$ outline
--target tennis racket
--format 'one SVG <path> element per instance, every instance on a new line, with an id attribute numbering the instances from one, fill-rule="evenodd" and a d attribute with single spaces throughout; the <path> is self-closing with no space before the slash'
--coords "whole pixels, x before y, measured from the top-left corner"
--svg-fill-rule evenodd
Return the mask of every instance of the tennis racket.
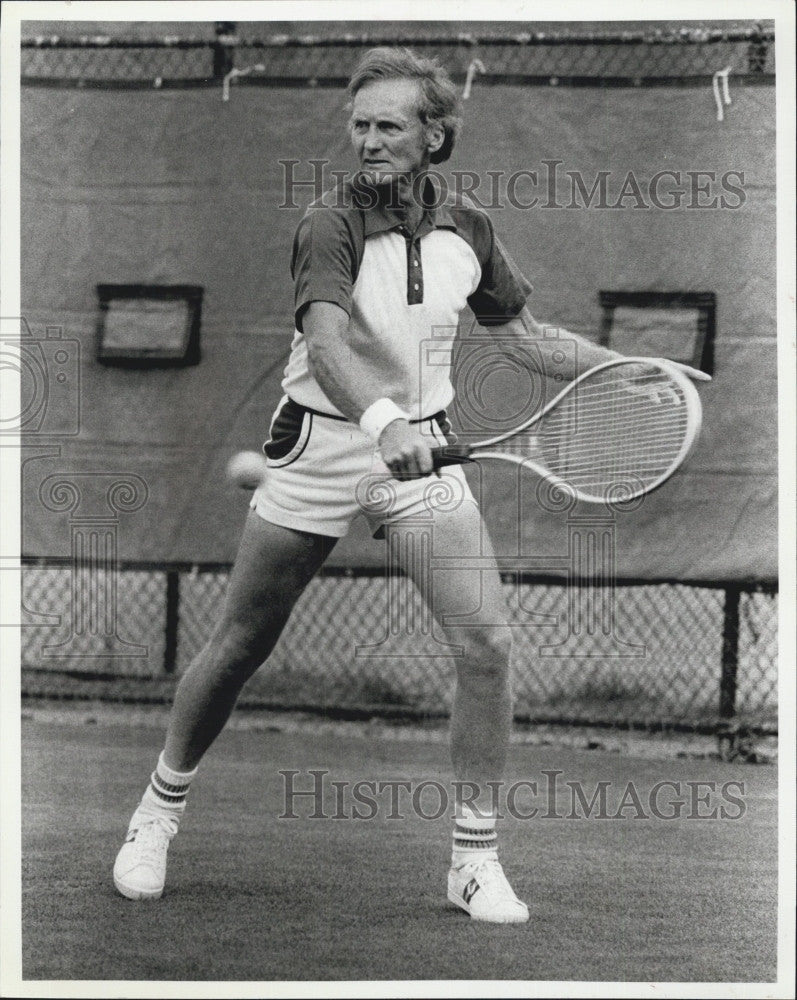
<path id="1" fill-rule="evenodd" d="M 529 468 L 547 481 L 571 491 L 579 499 L 594 503 L 630 500 L 655 489 L 671 477 L 686 458 L 700 433 L 702 410 L 699 396 L 691 381 L 672 364 L 645 358 L 625 358 L 599 364 L 574 380 L 538 413 L 512 430 L 472 444 L 457 444 L 433 449 L 434 469 L 470 461 L 499 460 Z"/>

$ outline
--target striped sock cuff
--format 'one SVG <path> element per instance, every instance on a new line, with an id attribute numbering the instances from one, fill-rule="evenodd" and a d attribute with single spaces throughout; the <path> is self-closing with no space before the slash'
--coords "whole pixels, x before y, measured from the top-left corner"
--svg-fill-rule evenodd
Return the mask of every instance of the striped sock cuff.
<path id="1" fill-rule="evenodd" d="M 460 860 L 465 857 L 490 853 L 495 857 L 495 851 L 498 844 L 498 835 L 495 829 L 495 816 L 478 812 L 467 805 L 462 805 L 457 811 L 454 823 L 454 857 Z"/>
<path id="2" fill-rule="evenodd" d="M 457 822 L 453 834 L 453 846 L 456 851 L 469 851 L 494 850 L 497 844 L 497 833 L 495 829 L 489 830 L 476 830 L 461 826 Z"/>
<path id="3" fill-rule="evenodd" d="M 456 817 L 453 835 L 453 848 L 455 852 L 478 852 L 495 851 L 497 845 L 496 818 L 491 815 L 481 815 L 467 806 L 463 806 Z"/>
<path id="4" fill-rule="evenodd" d="M 197 774 L 198 767 L 188 772 L 181 772 L 173 770 L 165 763 L 163 750 L 159 757 L 156 770 L 160 777 L 166 783 L 180 786 L 189 784 Z"/>
<path id="5" fill-rule="evenodd" d="M 154 793 L 160 800 L 175 805 L 185 801 L 192 780 L 198 772 L 196 768 L 189 772 L 177 772 L 165 765 L 162 752 L 155 770 L 151 776 L 151 787 Z"/>

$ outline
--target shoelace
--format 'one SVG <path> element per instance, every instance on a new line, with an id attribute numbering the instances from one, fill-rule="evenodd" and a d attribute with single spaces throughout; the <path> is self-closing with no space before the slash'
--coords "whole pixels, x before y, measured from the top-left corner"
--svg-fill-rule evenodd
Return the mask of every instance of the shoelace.
<path id="1" fill-rule="evenodd" d="M 165 849 L 176 832 L 176 824 L 165 818 L 155 817 L 141 824 L 136 831 L 135 842 L 142 860 L 149 862 L 158 861 L 162 856 Z"/>

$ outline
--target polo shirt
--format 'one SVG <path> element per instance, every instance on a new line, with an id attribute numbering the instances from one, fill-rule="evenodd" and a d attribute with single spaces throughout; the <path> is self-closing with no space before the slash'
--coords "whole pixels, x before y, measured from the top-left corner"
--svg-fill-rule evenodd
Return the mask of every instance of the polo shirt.
<path id="1" fill-rule="evenodd" d="M 422 419 L 448 406 L 454 395 L 450 374 L 452 349 L 461 312 L 469 305 L 482 327 L 505 324 L 520 313 L 532 288 L 496 239 L 490 217 L 474 205 L 450 194 L 442 203 L 428 177 L 423 194 L 427 207 L 415 233 L 408 232 L 402 216 L 389 205 L 390 191 L 370 186 L 359 175 L 342 181 L 309 207 L 298 227 L 294 242 L 291 269 L 295 291 L 295 332 L 282 386 L 285 393 L 299 404 L 329 414 L 341 416 L 311 374 L 301 318 L 312 301 L 329 301 L 338 305 L 350 316 L 344 337 L 357 376 L 370 402 L 386 396 L 416 419 Z"/>

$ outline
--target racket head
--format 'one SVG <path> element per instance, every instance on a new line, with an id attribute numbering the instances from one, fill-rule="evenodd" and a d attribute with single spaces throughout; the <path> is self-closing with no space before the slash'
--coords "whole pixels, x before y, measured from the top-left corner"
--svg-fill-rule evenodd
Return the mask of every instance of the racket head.
<path id="1" fill-rule="evenodd" d="M 589 503 L 614 504 L 627 502 L 653 491 L 666 482 L 685 461 L 698 438 L 702 423 L 702 407 L 695 385 L 677 367 L 663 360 L 634 357 L 606 362 L 589 370 L 564 389 L 539 413 L 512 432 L 472 445 L 469 456 L 476 460 L 502 460 L 530 468 L 550 483 Z"/>

